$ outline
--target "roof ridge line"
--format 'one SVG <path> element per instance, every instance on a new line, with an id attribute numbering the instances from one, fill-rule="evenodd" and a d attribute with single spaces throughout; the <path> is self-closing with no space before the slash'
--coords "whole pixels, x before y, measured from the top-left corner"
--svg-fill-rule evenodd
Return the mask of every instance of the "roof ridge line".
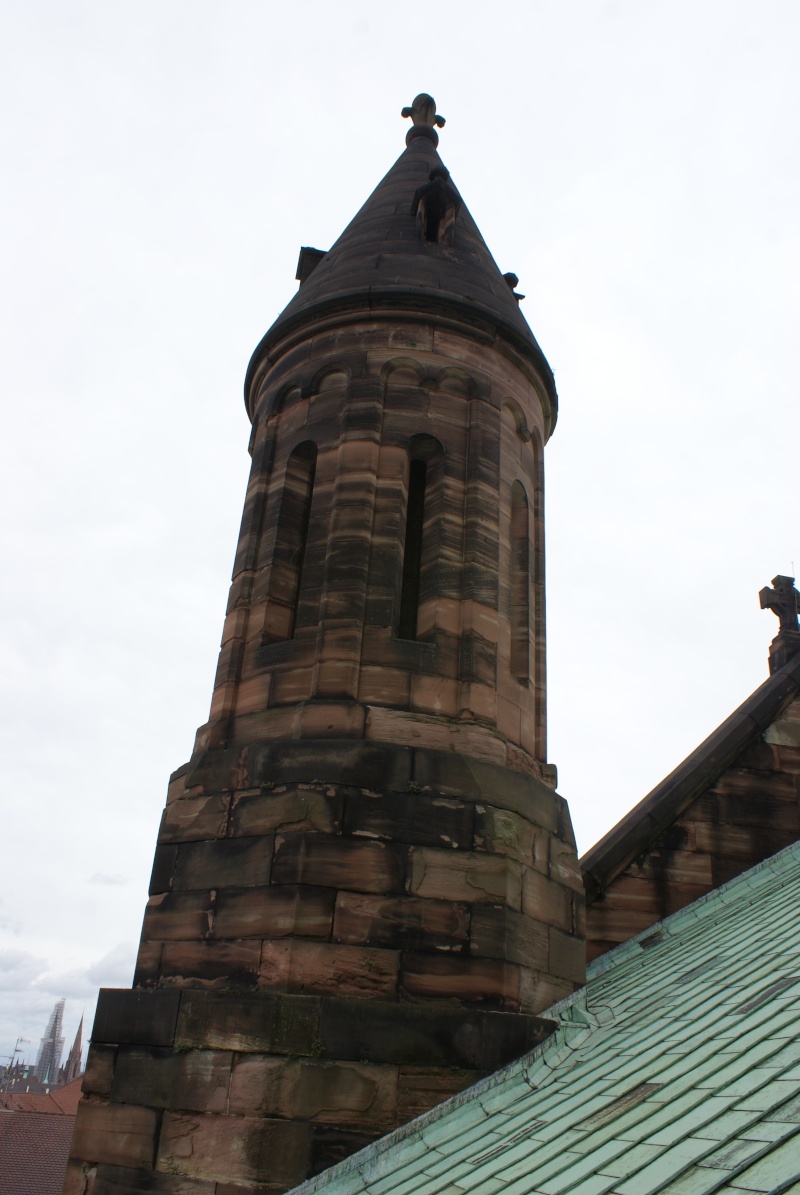
<path id="1" fill-rule="evenodd" d="M 589 903 L 601 892 L 702 792 L 731 765 L 739 754 L 766 729 L 790 702 L 800 694 L 800 656 L 796 656 L 769 677 L 754 691 L 682 761 L 626 814 L 596 843 L 583 854 L 579 860 Z"/>

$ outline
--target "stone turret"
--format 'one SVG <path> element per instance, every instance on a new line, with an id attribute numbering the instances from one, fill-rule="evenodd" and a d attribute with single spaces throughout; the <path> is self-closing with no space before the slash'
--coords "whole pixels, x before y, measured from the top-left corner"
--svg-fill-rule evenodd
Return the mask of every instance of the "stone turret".
<path id="1" fill-rule="evenodd" d="M 133 989 L 101 993 L 67 1191 L 123 1192 L 280 1192 L 521 1054 L 552 1029 L 540 1013 L 583 979 L 582 887 L 568 813 L 546 755 L 543 491 L 542 450 L 555 424 L 556 396 L 552 373 L 520 311 L 514 275 L 502 276 L 437 152 L 439 117 L 430 96 L 416 97 L 407 148 L 330 251 L 301 250 L 298 292 L 255 350 L 245 382 L 252 464 L 209 722 L 199 730 L 192 759 L 170 780 Z"/>

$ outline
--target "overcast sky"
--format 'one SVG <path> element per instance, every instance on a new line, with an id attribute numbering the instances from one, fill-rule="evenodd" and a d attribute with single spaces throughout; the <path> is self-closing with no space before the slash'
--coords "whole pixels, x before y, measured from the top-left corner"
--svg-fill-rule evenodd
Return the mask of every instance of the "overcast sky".
<path id="1" fill-rule="evenodd" d="M 525 313 L 556 374 L 562 413 L 546 454 L 550 747 L 583 851 L 661 779 L 764 679 L 775 617 L 758 609 L 758 589 L 800 561 L 798 498 L 800 6 L 793 0 L 533 0 L 428 4 L 175 0 L 5 0 L 0 28 L 0 235 L 2 371 L 0 665 L 0 1056 L 23 1034 L 33 1058 L 55 998 L 66 995 L 68 1039 L 84 1007 L 90 1018 L 98 985 L 129 985 L 167 775 L 190 756 L 195 728 L 206 719 L 248 467 L 242 380 L 251 351 L 293 293 L 298 246 L 328 247 L 405 146 L 400 108 L 428 89 L 448 121 L 439 148 L 501 269 L 519 274 Z"/>

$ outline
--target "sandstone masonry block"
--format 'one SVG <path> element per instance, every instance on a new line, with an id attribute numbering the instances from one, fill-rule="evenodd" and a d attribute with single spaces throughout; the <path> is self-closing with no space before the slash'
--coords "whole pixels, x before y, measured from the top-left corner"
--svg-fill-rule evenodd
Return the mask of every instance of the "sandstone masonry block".
<path id="1" fill-rule="evenodd" d="M 549 964 L 548 969 L 552 975 L 571 981 L 576 984 L 581 984 L 585 982 L 586 965 L 585 954 L 585 943 L 576 937 L 566 934 L 551 926 L 549 931 L 550 939 Z"/>
<path id="2" fill-rule="evenodd" d="M 71 1151 L 73 1157 L 120 1166 L 151 1167 L 154 1159 L 158 1126 L 158 1113 L 151 1108 L 84 1100 L 79 1104 Z"/>
<path id="3" fill-rule="evenodd" d="M 152 1172 L 101 1164 L 97 1169 L 94 1185 L 87 1195 L 145 1195 L 217 1195 L 218 1189 L 214 1183 L 170 1174 L 159 1174 Z"/>
<path id="4" fill-rule="evenodd" d="M 506 809 L 478 804 L 475 809 L 475 844 L 477 848 L 493 853 L 504 854 L 540 871 L 546 871 L 548 864 L 548 844 L 550 836 L 525 817 Z"/>
<path id="5" fill-rule="evenodd" d="M 210 892 L 197 892 L 163 893 L 150 897 L 145 910 L 142 937 L 143 941 L 195 940 L 202 939 L 210 934 L 214 915 L 214 901 Z"/>
<path id="6" fill-rule="evenodd" d="M 413 1000 L 430 998 L 457 1000 L 461 1003 L 514 1010 L 519 1009 L 520 982 L 518 966 L 504 960 L 403 953 L 401 960 L 400 985 L 404 995 Z"/>
<path id="7" fill-rule="evenodd" d="M 176 991 L 150 991 L 119 989 L 101 989 L 92 1034 L 93 1045 L 102 1042 L 138 1045 L 167 1046 L 173 1043 L 181 994 Z"/>
<path id="8" fill-rule="evenodd" d="M 283 942 L 266 942 L 263 946 L 259 984 L 260 988 L 307 994 L 331 994 L 382 998 L 395 994 L 399 957 L 398 951 L 381 950 L 294 939 Z"/>
<path id="9" fill-rule="evenodd" d="M 231 1052 L 200 1050 L 177 1054 L 171 1050 L 120 1047 L 113 1080 L 112 1097 L 118 1103 L 149 1105 L 150 1107 L 222 1113 L 226 1112 L 232 1059 Z"/>
<path id="10" fill-rule="evenodd" d="M 473 955 L 504 959 L 526 966 L 535 967 L 548 955 L 548 925 L 504 906 L 475 905 L 472 910 L 470 934 L 470 950 Z"/>
<path id="11" fill-rule="evenodd" d="M 182 1051 L 190 1048 L 227 1049 L 242 1052 L 311 1054 L 318 1038 L 320 1009 L 320 999 L 308 996 L 278 996 L 264 992 L 249 994 L 190 990 L 182 993 L 180 1013 L 176 1033 L 176 1046 Z"/>
<path id="12" fill-rule="evenodd" d="M 484 1072 L 454 1068 L 447 1071 L 437 1068 L 413 1067 L 401 1067 L 399 1073 L 397 1103 L 397 1118 L 399 1124 L 404 1124 L 457 1094 L 483 1077 Z"/>
<path id="13" fill-rule="evenodd" d="M 290 1119 L 323 1121 L 327 1123 L 388 1129 L 394 1125 L 396 1116 L 397 1068 L 393 1066 L 309 1060 L 290 1060 L 261 1055 L 249 1055 L 236 1061 L 231 1081 L 230 1110 L 243 1116 L 256 1114 Z"/>
<path id="14" fill-rule="evenodd" d="M 336 788 L 323 789 L 298 785 L 286 787 L 285 791 L 248 793 L 234 798 L 231 819 L 231 836 L 261 835 L 277 831 L 287 832 L 292 830 L 317 831 L 328 833 L 338 832 L 341 821 L 341 800 L 336 794 Z"/>
<path id="15" fill-rule="evenodd" d="M 273 882 L 277 884 L 307 884 L 345 889 L 359 892 L 386 893 L 402 891 L 405 861 L 405 852 L 395 844 L 322 835 L 280 835 L 276 841 Z"/>
<path id="16" fill-rule="evenodd" d="M 291 935 L 328 938 L 331 932 L 334 904 L 336 893 L 331 889 L 294 885 L 283 887 L 273 885 L 268 887 L 223 890 L 218 897 L 212 935 L 216 938 L 279 938 Z"/>
<path id="17" fill-rule="evenodd" d="M 439 846 L 465 849 L 472 845 L 473 821 L 473 808 L 472 804 L 433 794 L 409 794 L 352 792 L 346 796 L 345 831 L 350 835 L 385 839 L 398 843 Z"/>
<path id="18" fill-rule="evenodd" d="M 173 882 L 173 890 L 202 889 L 229 887 L 251 887 L 269 883 L 273 841 L 270 836 L 189 843 L 179 846 Z"/>
<path id="19" fill-rule="evenodd" d="M 87 1059 L 86 1066 L 82 1082 L 81 1089 L 84 1094 L 105 1097 L 109 1097 L 113 1078 L 116 1052 L 116 1047 L 92 1042 Z"/>
<path id="20" fill-rule="evenodd" d="M 571 889 L 560 884 L 535 871 L 527 869 L 523 877 L 522 909 L 526 915 L 538 922 L 555 925 L 566 931 L 572 930 L 572 912 Z"/>
<path id="21" fill-rule="evenodd" d="M 267 1183 L 286 1188 L 296 1185 L 305 1176 L 309 1150 L 309 1132 L 306 1124 L 258 1118 L 168 1112 L 164 1113 L 156 1167 L 161 1172 L 177 1171 L 191 1177 L 229 1183 Z"/>
<path id="22" fill-rule="evenodd" d="M 188 797 L 174 801 L 165 808 L 159 838 L 160 842 L 179 842 L 183 841 L 211 839 L 225 836 L 227 824 L 230 796 L 224 795 Z"/>
<path id="23" fill-rule="evenodd" d="M 168 942 L 163 945 L 160 966 L 160 981 L 165 984 L 174 984 L 178 986 L 205 986 L 221 988 L 239 988 L 254 987 L 258 979 L 261 955 L 261 942 L 254 941 L 233 941 Z"/>
<path id="24" fill-rule="evenodd" d="M 416 847 L 411 849 L 411 867 L 408 884 L 409 891 L 415 895 L 435 899 L 446 899 L 458 901 L 495 903 L 499 901 L 517 909 L 521 907 L 522 885 L 522 868 L 517 862 L 501 856 L 470 852 L 449 852 L 432 848 Z"/>
<path id="25" fill-rule="evenodd" d="M 418 950 L 445 950 L 464 952 L 469 938 L 469 905 L 408 897 L 387 897 L 341 892 L 336 896 L 336 909 L 333 927 L 333 940 L 356 945 Z"/>

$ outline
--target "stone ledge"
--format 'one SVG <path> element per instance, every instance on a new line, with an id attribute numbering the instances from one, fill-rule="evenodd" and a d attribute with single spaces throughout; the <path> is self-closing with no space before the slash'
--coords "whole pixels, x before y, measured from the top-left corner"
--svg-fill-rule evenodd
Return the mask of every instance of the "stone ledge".
<path id="1" fill-rule="evenodd" d="M 386 1001 L 366 1001 L 339 997 L 191 989 L 144 990 L 102 989 L 92 1035 L 93 1053 L 97 1046 L 172 1047 L 181 1055 L 191 1051 L 224 1051 L 306 1057 L 329 1061 L 382 1062 L 409 1066 L 452 1067 L 491 1072 L 531 1049 L 554 1030 L 554 1022 L 540 1016 L 502 1011 Z M 162 1064 L 165 1056 L 160 1049 L 157 1056 Z"/>
<path id="2" fill-rule="evenodd" d="M 480 802 L 521 814 L 575 846 L 566 800 L 541 781 L 501 765 L 474 759 L 455 751 L 441 751 L 353 739 L 294 740 L 279 740 L 210 750 L 196 756 L 170 787 L 170 802 L 184 796 L 196 796 L 288 784 L 353 786 L 359 788 L 399 794 L 424 791 L 473 803 Z"/>

